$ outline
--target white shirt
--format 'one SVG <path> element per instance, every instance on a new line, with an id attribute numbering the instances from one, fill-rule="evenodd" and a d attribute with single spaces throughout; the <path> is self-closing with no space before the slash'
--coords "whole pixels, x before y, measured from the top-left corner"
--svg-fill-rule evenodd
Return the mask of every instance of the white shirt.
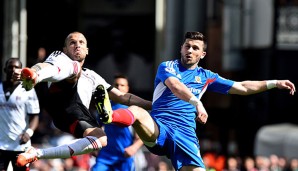
<path id="1" fill-rule="evenodd" d="M 78 85 L 77 90 L 79 95 L 82 102 L 86 107 L 87 108 L 89 108 L 92 95 L 92 94 L 95 90 L 97 86 L 101 84 L 102 85 L 107 89 L 111 86 L 111 85 L 106 82 L 103 78 L 92 70 L 85 68 L 83 68 L 80 78 L 78 80 Z"/>
<path id="2" fill-rule="evenodd" d="M 3 84 L 4 83 L 0 82 L 0 149 L 4 150 L 19 151 L 23 151 L 25 147 L 32 145 L 30 140 L 25 144 L 20 145 L 20 134 L 24 133 L 28 127 L 29 121 L 27 114 L 35 114 L 40 112 L 39 102 L 36 93 L 34 89 L 27 91 L 23 88 L 21 84 L 18 85 L 7 100 L 6 99 L 3 88 Z"/>
<path id="3" fill-rule="evenodd" d="M 107 90 L 111 85 L 110 84 L 106 82 L 106 80 L 102 78 L 102 77 L 92 70 L 83 67 L 82 72 L 80 77 L 78 80 L 78 85 L 77 90 L 79 95 L 82 102 L 86 107 L 87 108 L 89 108 L 90 103 L 92 95 L 98 85 L 100 84 L 104 86 Z M 71 68 L 72 68 L 73 64 L 72 60 L 65 54 L 63 52 L 59 51 L 55 51 L 44 61 L 59 67 L 62 70 L 67 70 Z M 70 73 L 72 72 L 66 71 Z"/>

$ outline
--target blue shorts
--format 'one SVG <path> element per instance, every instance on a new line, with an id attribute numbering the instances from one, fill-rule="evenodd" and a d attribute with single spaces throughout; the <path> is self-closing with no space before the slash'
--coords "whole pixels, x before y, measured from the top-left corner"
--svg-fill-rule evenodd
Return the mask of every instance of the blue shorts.
<path id="1" fill-rule="evenodd" d="M 135 171 L 134 159 L 135 158 L 131 157 L 124 160 L 113 160 L 109 161 L 102 158 L 101 159 L 97 158 L 96 161 L 96 162 L 91 169 L 91 171 L 112 171 L 110 170 L 117 171 Z M 99 152 L 100 154 L 100 151 Z"/>
<path id="2" fill-rule="evenodd" d="M 160 131 L 160 135 L 158 136 L 156 144 L 152 147 L 146 146 L 151 153 L 161 156 L 167 156 L 171 161 L 174 168 L 178 170 L 183 166 L 193 165 L 198 167 L 205 168 L 200 152 L 199 141 L 193 128 L 179 128 L 175 126 L 171 126 L 163 124 L 162 122 L 157 119 L 154 119 L 158 126 Z"/>

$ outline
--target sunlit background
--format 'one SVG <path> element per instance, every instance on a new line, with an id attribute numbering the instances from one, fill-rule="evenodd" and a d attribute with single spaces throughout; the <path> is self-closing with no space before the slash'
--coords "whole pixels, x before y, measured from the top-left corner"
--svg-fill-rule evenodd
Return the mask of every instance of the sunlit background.
<path id="1" fill-rule="evenodd" d="M 298 86 L 298 52 L 298 0 L 155 0 L 44 0 L 40 1 L 28 0 L 1 0 L 0 38 L 2 63 L 9 57 L 19 57 L 28 67 L 35 63 L 38 48 L 45 47 L 48 56 L 53 50 L 61 50 L 66 36 L 73 31 L 80 31 L 87 36 L 90 53 L 86 61 L 85 66 L 96 71 L 110 82 L 113 78 L 113 73 L 115 68 L 129 76 L 132 87 L 132 92 L 147 99 L 152 98 L 154 76 L 157 65 L 162 61 L 180 57 L 180 48 L 183 42 L 183 36 L 186 31 L 200 31 L 208 37 L 208 46 L 207 55 L 199 65 L 218 73 L 223 77 L 237 81 L 248 80 L 283 79 L 289 79 Z M 264 93 L 245 97 L 207 93 L 202 99 L 209 113 L 209 119 L 206 125 L 198 125 L 198 135 L 201 142 L 202 152 L 209 151 L 215 151 L 220 154 L 230 155 L 234 153 L 242 157 L 255 154 L 255 142 L 257 132 L 262 126 L 285 123 L 298 124 L 298 115 L 297 108 L 298 102 L 297 95 L 291 97 L 288 91 L 274 89 Z M 109 56 L 117 51 L 120 45 L 120 58 L 113 58 Z M 236 142 L 237 148 L 235 149 L 232 143 Z M 288 130 L 283 130 L 285 135 Z"/>

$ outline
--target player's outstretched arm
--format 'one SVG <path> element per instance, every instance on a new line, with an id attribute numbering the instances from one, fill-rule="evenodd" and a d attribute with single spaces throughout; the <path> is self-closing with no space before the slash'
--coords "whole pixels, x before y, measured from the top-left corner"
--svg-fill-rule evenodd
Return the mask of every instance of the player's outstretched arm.
<path id="1" fill-rule="evenodd" d="M 229 92 L 229 94 L 248 95 L 254 94 L 262 92 L 269 90 L 273 88 L 283 89 L 287 89 L 290 90 L 290 94 L 293 95 L 294 95 L 295 91 L 296 91 L 295 86 L 291 81 L 287 80 L 266 80 L 264 81 L 249 81 L 235 82 L 233 86 L 231 88 Z"/>

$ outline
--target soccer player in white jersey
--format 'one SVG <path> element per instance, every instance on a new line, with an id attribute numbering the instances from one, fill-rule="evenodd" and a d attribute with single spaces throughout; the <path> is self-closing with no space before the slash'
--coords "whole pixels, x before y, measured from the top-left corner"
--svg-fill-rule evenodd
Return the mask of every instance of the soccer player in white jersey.
<path id="1" fill-rule="evenodd" d="M 39 159 L 66 158 L 76 155 L 84 154 L 99 150 L 103 147 L 107 145 L 107 138 L 97 121 L 97 117 L 101 118 L 104 123 L 108 123 L 112 121 L 123 126 L 131 125 L 134 120 L 133 114 L 126 109 L 120 109 L 112 111 L 108 95 L 106 93 L 108 90 L 111 100 L 127 105 L 137 105 L 151 110 L 152 103 L 139 97 L 129 93 L 123 93 L 109 84 L 100 76 L 93 71 L 86 68 L 82 68 L 88 53 L 87 41 L 84 35 L 79 32 L 72 32 L 66 37 L 64 45 L 63 52 L 59 51 L 55 51 L 42 63 L 35 64 L 31 69 L 27 68 L 14 70 L 13 77 L 15 80 L 24 79 L 22 84 L 28 91 L 35 86 L 38 82 L 45 81 L 49 82 L 48 98 L 46 109 L 51 116 L 54 124 L 58 129 L 71 134 L 78 138 L 75 141 L 66 143 L 65 145 L 43 149 L 36 149 L 32 147 L 19 155 L 17 161 L 17 166 L 23 166 L 33 162 Z M 93 96 L 99 115 L 97 116 L 92 115 L 88 109 Z"/>
<path id="2" fill-rule="evenodd" d="M 15 68 L 22 68 L 22 64 L 18 58 L 9 58 L 6 62 L 4 68 L 4 72 L 6 76 L 5 81 L 0 81 L 0 170 L 7 170 L 8 168 L 9 162 L 11 162 L 14 171 L 26 171 L 28 167 L 16 167 L 16 156 L 21 153 L 25 151 L 25 148 L 31 146 L 31 142 L 30 138 L 33 134 L 38 125 L 40 108 L 39 107 L 39 102 L 36 93 L 34 89 L 27 91 L 22 87 L 20 81 L 13 81 L 11 77 L 12 73 Z"/>

